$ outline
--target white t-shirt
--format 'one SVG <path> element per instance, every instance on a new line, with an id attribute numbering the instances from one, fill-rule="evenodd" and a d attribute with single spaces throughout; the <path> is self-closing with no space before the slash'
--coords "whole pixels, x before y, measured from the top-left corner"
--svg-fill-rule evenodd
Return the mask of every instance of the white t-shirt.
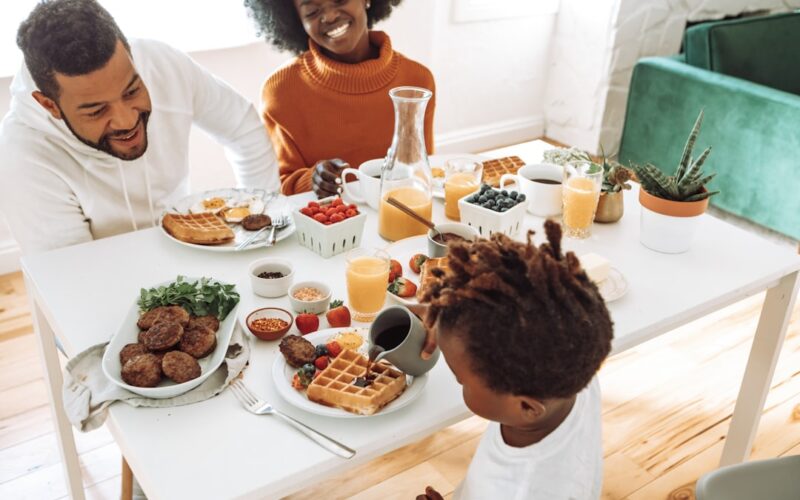
<path id="1" fill-rule="evenodd" d="M 492 499 L 515 500 L 589 500 L 599 498 L 602 484 L 602 452 L 600 390 L 596 376 L 589 385 L 577 395 L 576 401 L 568 416 L 556 430 L 539 442 L 523 448 L 511 447 L 504 442 L 499 423 L 491 422 L 482 438 L 468 470 L 466 477 L 454 494 L 454 500 L 477 500 Z"/>

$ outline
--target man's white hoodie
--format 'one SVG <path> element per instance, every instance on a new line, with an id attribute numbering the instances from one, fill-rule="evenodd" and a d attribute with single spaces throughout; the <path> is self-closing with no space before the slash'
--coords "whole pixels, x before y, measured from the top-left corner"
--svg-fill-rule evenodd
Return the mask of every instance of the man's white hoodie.
<path id="1" fill-rule="evenodd" d="M 267 134 L 252 104 L 226 84 L 195 63 L 190 57 L 162 43 L 143 40 L 130 40 L 133 63 L 150 94 L 153 108 L 148 123 L 148 149 L 143 156 L 133 161 L 124 161 L 86 145 L 77 139 L 62 120 L 56 120 L 30 96 L 36 87 L 25 65 L 11 83 L 11 109 L 0 125 L 0 206 L 23 253 L 37 252 L 153 226 L 163 210 L 190 193 L 188 155 L 190 128 L 195 123 L 225 147 L 227 157 L 234 167 L 238 186 L 280 190 L 277 161 Z"/>

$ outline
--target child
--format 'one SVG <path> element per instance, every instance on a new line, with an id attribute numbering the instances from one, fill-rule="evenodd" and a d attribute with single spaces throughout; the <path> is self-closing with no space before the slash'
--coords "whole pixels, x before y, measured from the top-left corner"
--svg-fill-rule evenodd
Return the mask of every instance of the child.
<path id="1" fill-rule="evenodd" d="M 456 244 L 450 247 L 448 270 L 435 273 L 438 279 L 425 293 L 424 302 L 429 302 L 425 323 L 437 339 L 445 360 L 462 386 L 465 403 L 474 413 L 491 421 L 476 451 L 465 478 L 452 498 L 464 500 L 495 498 L 532 500 L 595 499 L 600 497 L 602 477 L 600 390 L 595 374 L 611 349 L 612 321 L 596 286 L 590 281 L 573 253 L 561 254 L 561 227 L 549 220 L 544 224 L 548 242 L 537 247 L 531 243 L 531 231 L 526 245 L 499 234 L 472 244 Z M 442 498 L 431 487 L 417 499 Z"/>

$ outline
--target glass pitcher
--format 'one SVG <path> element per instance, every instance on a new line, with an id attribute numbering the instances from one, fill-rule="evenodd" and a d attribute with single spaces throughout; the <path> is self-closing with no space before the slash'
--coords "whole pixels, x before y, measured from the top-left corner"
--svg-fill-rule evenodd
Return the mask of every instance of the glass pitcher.
<path id="1" fill-rule="evenodd" d="M 424 121 L 426 105 L 432 96 L 432 91 L 422 88 L 405 86 L 391 89 L 389 94 L 393 102 L 395 114 L 395 122 L 393 139 L 384 162 L 381 175 L 381 189 L 379 213 L 379 235 L 387 240 L 393 241 L 427 233 L 426 226 L 387 202 L 387 198 L 393 198 L 429 220 L 432 214 L 432 177 L 424 137 Z"/>

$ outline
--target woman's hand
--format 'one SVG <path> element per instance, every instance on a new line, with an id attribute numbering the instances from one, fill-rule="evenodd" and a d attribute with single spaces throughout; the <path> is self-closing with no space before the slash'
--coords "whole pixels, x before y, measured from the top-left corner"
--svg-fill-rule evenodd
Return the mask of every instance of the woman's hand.
<path id="1" fill-rule="evenodd" d="M 443 500 L 442 495 L 435 490 L 430 486 L 425 487 L 425 493 L 417 496 L 415 500 Z"/>
<path id="2" fill-rule="evenodd" d="M 323 160 L 316 163 L 313 169 L 312 181 L 313 185 L 312 189 L 317 194 L 318 198 L 324 198 L 330 196 L 339 195 L 341 188 L 341 174 L 344 169 L 349 167 L 349 164 L 340 159 L 337 158 L 329 160 Z"/>
<path id="3" fill-rule="evenodd" d="M 435 350 L 437 346 L 435 334 L 435 331 L 426 327 L 426 339 L 419 357 L 425 360 L 429 359 Z M 425 326 L 425 318 L 428 308 L 427 304 L 416 304 L 407 306 L 410 311 L 421 319 Z"/>

